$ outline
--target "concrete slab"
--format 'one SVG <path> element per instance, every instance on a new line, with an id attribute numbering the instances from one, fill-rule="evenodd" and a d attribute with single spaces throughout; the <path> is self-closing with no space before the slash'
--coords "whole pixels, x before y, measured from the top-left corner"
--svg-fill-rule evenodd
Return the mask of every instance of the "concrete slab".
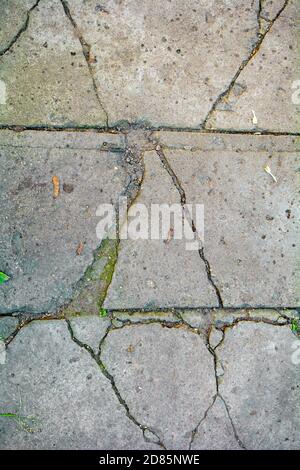
<path id="1" fill-rule="evenodd" d="M 275 326 L 264 324 L 246 323 L 242 322 L 230 329 L 226 330 L 225 339 L 216 351 L 224 369 L 224 375 L 220 381 L 219 389 L 227 404 L 238 436 L 247 449 L 299 449 L 300 444 L 299 435 L 300 416 L 299 397 L 299 341 L 291 332 L 289 326 Z"/>
<path id="2" fill-rule="evenodd" d="M 0 313 L 6 313 L 20 311 L 27 311 L 35 313 L 53 312 L 73 296 L 77 284 L 94 260 L 94 253 L 100 242 L 96 234 L 96 227 L 100 219 L 96 215 L 96 209 L 100 203 L 115 203 L 125 186 L 128 176 L 123 163 L 123 155 L 120 151 L 114 152 L 98 150 L 111 136 L 100 135 L 94 145 L 89 133 L 83 133 L 73 141 L 74 133 L 65 134 L 56 140 L 55 133 L 50 133 L 53 138 L 51 147 L 51 136 L 47 135 L 48 144 L 40 148 L 43 132 L 31 134 L 32 143 L 28 143 L 28 133 L 24 135 L 25 142 L 22 146 L 22 133 L 18 139 L 18 147 L 14 135 L 10 147 L 7 132 L 3 140 L 5 145 L 1 146 L 2 138 L 0 134 L 1 202 L 0 229 L 1 233 L 0 268 L 12 278 L 0 287 Z M 53 197 L 53 176 L 59 177 L 60 191 L 58 197 Z"/>
<path id="3" fill-rule="evenodd" d="M 26 23 L 29 10 L 35 6 L 36 0 L 2 0 L 1 5 L 0 30 L 0 56 L 7 49 L 18 33 Z"/>
<path id="4" fill-rule="evenodd" d="M 0 317 L 0 341 L 3 341 L 11 335 L 15 330 L 18 324 L 18 319 L 13 317 L 7 317 Z"/>
<path id="5" fill-rule="evenodd" d="M 205 220 L 204 246 L 206 257 L 210 263 L 213 278 L 220 291 L 225 307 L 261 306 L 270 307 L 297 307 L 299 303 L 299 253 L 297 249 L 297 241 L 299 234 L 299 212 L 297 202 L 299 198 L 299 155 L 296 150 L 296 144 L 292 138 L 285 151 L 286 137 L 273 137 L 274 144 L 270 146 L 263 136 L 228 136 L 216 135 L 203 138 L 191 134 L 190 150 L 174 149 L 165 149 L 165 155 L 186 193 L 187 202 L 204 204 Z M 264 169 L 267 164 L 277 179 L 277 183 Z M 172 133 L 164 142 L 172 147 Z M 176 135 L 174 144 L 178 146 Z M 189 141 L 186 136 L 185 145 Z"/>
<path id="6" fill-rule="evenodd" d="M 61 2 L 56 0 L 50 2 L 42 0 L 31 12 L 25 25 L 7 52 L 0 54 L 0 80 L 5 88 L 5 99 L 0 102 L 0 124 L 30 126 L 54 125 L 59 126 L 97 125 L 106 127 L 106 114 L 99 104 L 94 88 L 93 83 L 82 49 L 79 39 L 74 35 L 74 29 L 65 14 Z M 0 20 L 9 25 L 10 33 L 5 26 L 0 37 L 2 48 L 9 44 L 11 40 L 11 21 L 16 31 L 20 21 L 26 17 L 25 8 L 33 2 L 4 2 L 12 4 L 5 8 L 5 15 Z"/>
<path id="7" fill-rule="evenodd" d="M 204 265 L 197 251 L 186 251 L 186 240 L 178 240 L 172 239 L 168 244 L 165 240 L 141 239 L 128 239 L 120 241 L 118 260 L 112 281 L 103 306 L 109 309 L 144 308 L 150 309 L 172 307 L 211 306 L 217 306 L 218 302 L 214 291 L 208 280 Z M 177 203 L 180 210 L 180 200 L 178 192 L 167 172 L 160 161 L 156 152 L 146 152 L 144 157 L 145 169 L 145 174 L 140 193 L 135 203 L 144 204 L 148 210 L 148 214 L 151 214 L 151 204 L 170 204 Z M 136 215 L 133 205 L 129 210 L 128 222 L 132 221 Z"/>
<path id="8" fill-rule="evenodd" d="M 113 392 L 109 381 L 102 375 L 98 365 L 85 350 L 79 347 L 72 341 L 65 322 L 62 320 L 35 322 L 24 328 L 9 346 L 6 355 L 6 364 L 0 366 L 1 401 L 0 412 L 13 412 L 23 417 L 20 421 L 5 417 L 0 417 L 0 449 L 127 449 L 156 448 L 156 445 L 145 442 L 141 430 L 128 417 Z M 36 419 L 31 421 L 30 416 Z"/>
<path id="9" fill-rule="evenodd" d="M 80 316 L 82 317 L 72 318 L 69 319 L 71 327 L 76 338 L 83 343 L 86 344 L 92 348 L 95 354 L 97 354 L 99 349 L 100 342 L 104 336 L 111 322 L 110 317 L 102 318 L 98 316 Z"/>
<path id="10" fill-rule="evenodd" d="M 192 450 L 241 450 L 241 448 L 236 440 L 233 429 L 224 404 L 218 396 L 211 409 L 209 409 L 206 416 L 201 423 L 196 434 L 191 447 Z"/>
<path id="11" fill-rule="evenodd" d="M 257 14 L 259 1 L 255 0 L 251 6 L 247 0 L 233 0 L 229 2 L 186 1 L 158 2 L 154 0 L 117 2 L 109 0 L 102 2 L 100 8 L 96 0 L 67 2 L 71 14 L 86 41 L 90 46 L 93 59 L 91 66 L 95 72 L 96 81 L 104 107 L 108 111 L 109 125 L 127 122 L 147 123 L 155 126 L 196 127 L 200 126 L 212 104 L 225 87 L 229 84 L 241 63 L 251 50 L 257 39 L 258 29 Z"/>
<path id="12" fill-rule="evenodd" d="M 213 361 L 213 357 L 206 348 L 204 340 L 197 334 L 181 329 L 169 329 L 154 325 L 136 325 L 113 331 L 106 339 L 103 348 L 102 359 L 108 370 L 114 376 L 117 385 L 133 413 L 141 422 L 146 422 L 158 433 L 168 449 L 187 449 L 191 438 L 191 432 L 201 419 L 216 393 Z"/>
<path id="13" fill-rule="evenodd" d="M 280 132 L 299 132 L 299 113 L 300 107 L 298 78 L 299 74 L 298 49 L 299 1 L 293 0 L 288 5 L 267 34 L 260 48 L 240 74 L 230 94 L 222 99 L 207 123 L 207 128 L 255 130 L 264 130 Z M 269 18 L 274 17 L 274 6 L 281 2 L 276 2 L 270 10 Z M 267 15 L 268 5 L 263 8 L 262 14 Z M 257 119 L 257 123 L 253 122 L 253 110 Z"/>

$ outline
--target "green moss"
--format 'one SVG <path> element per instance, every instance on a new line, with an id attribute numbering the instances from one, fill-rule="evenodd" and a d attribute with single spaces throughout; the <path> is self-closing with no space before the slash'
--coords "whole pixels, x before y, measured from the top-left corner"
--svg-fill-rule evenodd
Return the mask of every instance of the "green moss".
<path id="1" fill-rule="evenodd" d="M 99 251 L 99 257 L 106 259 L 106 263 L 100 275 L 100 280 L 103 285 L 98 301 L 99 308 L 101 308 L 106 296 L 108 288 L 111 282 L 114 273 L 115 267 L 118 257 L 118 247 L 119 243 L 118 240 L 107 239 L 103 241 L 103 242 Z"/>

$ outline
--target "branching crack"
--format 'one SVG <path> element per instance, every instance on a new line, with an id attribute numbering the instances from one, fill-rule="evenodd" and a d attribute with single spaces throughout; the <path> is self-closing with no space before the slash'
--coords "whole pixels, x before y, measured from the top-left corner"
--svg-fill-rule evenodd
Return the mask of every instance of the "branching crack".
<path id="1" fill-rule="evenodd" d="M 61 0 L 62 5 L 66 15 L 70 21 L 73 27 L 80 42 L 82 49 L 83 54 L 85 58 L 88 68 L 92 81 L 93 87 L 97 101 L 106 118 L 106 126 L 109 127 L 109 121 L 108 114 L 104 106 L 100 97 L 94 74 L 94 70 L 91 64 L 91 57 L 92 59 L 91 50 L 91 45 L 86 42 L 76 22 L 71 14 L 69 6 L 67 0 Z"/>
<path id="2" fill-rule="evenodd" d="M 290 0 L 285 0 L 283 5 L 272 20 L 269 21 L 264 32 L 261 31 L 261 15 L 262 3 L 260 0 L 257 16 L 259 24 L 259 32 L 257 40 L 254 45 L 247 58 L 243 60 L 231 81 L 227 87 L 217 98 L 214 102 L 209 111 L 202 124 L 202 128 L 206 129 L 207 124 L 210 119 L 215 111 L 217 107 L 223 99 L 227 99 L 230 94 L 232 89 L 241 73 L 244 69 L 249 63 L 259 50 L 266 36 L 276 21 L 280 16 L 287 6 Z"/>
<path id="3" fill-rule="evenodd" d="M 228 418 L 231 424 L 232 430 L 235 438 L 240 448 L 246 450 L 246 446 L 243 443 L 238 435 L 237 431 L 234 424 L 232 417 L 231 417 L 229 408 L 225 400 L 221 394 L 219 388 L 219 382 L 217 370 L 218 365 L 219 361 L 218 356 L 217 358 L 216 348 L 212 348 L 212 347 L 209 342 L 209 334 L 207 337 L 207 347 L 209 351 L 213 357 L 214 363 L 214 369 L 216 388 L 216 394 L 214 402 L 218 396 L 222 401 L 225 407 Z M 219 346 L 222 342 L 224 339 L 224 334 L 223 337 L 221 341 L 218 345 Z M 200 425 L 203 420 L 199 423 L 198 427 L 198 429 Z M 191 440 L 191 444 L 192 446 L 192 442 Z"/>
<path id="4" fill-rule="evenodd" d="M 181 204 L 183 209 L 183 212 L 186 213 L 185 204 L 186 206 L 186 195 L 184 190 L 177 176 L 171 167 L 167 159 L 161 146 L 157 144 L 156 151 L 164 167 L 169 174 L 175 186 L 179 193 L 180 197 Z M 212 277 L 211 269 L 210 264 L 207 258 L 205 257 L 204 248 L 202 245 L 198 250 L 199 255 L 204 264 L 207 276 L 209 282 L 212 286 L 215 291 L 218 300 L 218 304 L 221 309 L 223 306 L 223 302 L 220 291 L 218 287 L 215 283 Z M 198 240 L 201 241 L 197 233 L 195 224 L 191 219 L 191 223 L 193 231 L 197 236 Z"/>
<path id="5" fill-rule="evenodd" d="M 105 377 L 110 383 L 114 393 L 121 406 L 125 409 L 126 415 L 142 432 L 144 438 L 146 442 L 150 442 L 159 446 L 165 450 L 165 447 L 159 436 L 156 431 L 145 425 L 139 422 L 131 413 L 128 405 L 122 396 L 117 386 L 114 378 L 109 372 L 106 367 L 101 358 L 101 347 L 98 354 L 95 354 L 94 350 L 87 344 L 80 341 L 74 334 L 70 321 L 66 319 L 68 329 L 72 340 L 80 347 L 86 350 L 95 361 L 99 367 L 102 373 Z M 150 440 L 145 434 L 145 433 L 149 434 L 150 432 L 155 438 L 155 440 Z M 106 337 L 110 330 L 108 327 L 106 334 L 104 336 Z"/>
<path id="6" fill-rule="evenodd" d="M 21 27 L 6 47 L 1 50 L 0 51 L 0 56 L 4 55 L 5 53 L 9 51 L 27 29 L 29 25 L 30 20 L 30 16 L 33 10 L 35 10 L 38 6 L 41 0 L 37 0 L 33 6 L 27 12 L 25 21 Z"/>

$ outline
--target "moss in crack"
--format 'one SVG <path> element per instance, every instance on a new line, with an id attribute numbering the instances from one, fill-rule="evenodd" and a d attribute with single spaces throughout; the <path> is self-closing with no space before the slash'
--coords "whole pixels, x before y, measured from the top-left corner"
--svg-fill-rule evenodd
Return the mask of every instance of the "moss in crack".
<path id="1" fill-rule="evenodd" d="M 103 242 L 101 246 L 99 256 L 107 260 L 107 261 L 100 275 L 100 280 L 103 286 L 103 288 L 101 292 L 98 300 L 98 304 L 100 309 L 100 314 L 102 310 L 102 306 L 104 301 L 109 287 L 112 280 L 113 275 L 118 257 L 118 251 L 119 241 L 116 239 L 110 239 L 106 238 Z"/>
<path id="2" fill-rule="evenodd" d="M 119 241 L 116 239 L 110 239 L 108 238 L 103 240 L 100 246 L 94 254 L 94 262 L 87 268 L 83 277 L 78 285 L 74 296 L 70 303 L 63 309 L 62 314 L 67 317 L 77 315 L 99 315 L 111 281 L 118 256 L 118 249 Z"/>

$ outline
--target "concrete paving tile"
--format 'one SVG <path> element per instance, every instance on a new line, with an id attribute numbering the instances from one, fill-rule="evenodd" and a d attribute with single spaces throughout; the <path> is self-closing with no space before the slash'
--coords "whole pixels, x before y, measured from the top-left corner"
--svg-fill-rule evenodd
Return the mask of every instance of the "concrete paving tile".
<path id="1" fill-rule="evenodd" d="M 259 50 L 240 74 L 228 98 L 224 98 L 219 104 L 206 125 L 210 128 L 256 130 L 262 129 L 270 131 L 283 132 L 299 132 L 298 114 L 300 109 L 298 97 L 293 100 L 293 94 L 297 93 L 296 81 L 299 77 L 298 51 L 299 5 L 297 0 L 289 1 L 287 6 L 268 33 Z M 253 109 L 257 120 L 257 124 L 253 123 L 253 113 Z"/>
<path id="2" fill-rule="evenodd" d="M 218 305 L 215 293 L 207 278 L 205 267 L 197 251 L 186 251 L 186 240 L 177 240 L 173 239 L 168 243 L 163 240 L 141 240 L 126 239 L 120 241 L 118 260 L 112 281 L 103 306 L 109 309 L 144 308 L 150 309 L 171 307 L 214 306 Z M 150 212 L 151 204 L 171 204 L 176 203 L 180 205 L 179 195 L 170 177 L 164 168 L 155 152 L 146 152 L 144 157 L 145 165 L 145 174 L 140 193 L 135 203 L 144 204 Z M 129 211 L 129 222 L 134 219 L 133 205 Z"/>
<path id="3" fill-rule="evenodd" d="M 105 333 L 111 322 L 108 317 L 102 318 L 98 316 L 83 316 L 69 319 L 71 327 L 76 338 L 83 343 L 91 347 L 96 355 L 99 348 L 100 340 L 104 337 Z"/>
<path id="4" fill-rule="evenodd" d="M 148 423 L 159 435 L 168 449 L 187 449 L 191 438 L 191 431 L 195 428 L 210 404 L 216 391 L 214 374 L 213 357 L 206 348 L 204 340 L 197 334 L 181 329 L 176 328 L 172 329 L 154 325 L 137 325 L 115 330 L 106 338 L 103 348 L 102 359 L 109 372 L 114 376 L 117 386 L 134 414 L 140 421 Z"/>
<path id="5" fill-rule="evenodd" d="M 24 418 L 20 422 L 6 417 L 0 417 L 0 449 L 132 449 L 157 448 L 155 444 L 146 443 L 140 429 L 126 417 L 126 413 L 114 394 L 108 380 L 102 375 L 99 367 L 85 350 L 79 347 L 72 341 L 65 321 L 37 321 L 22 329 L 8 348 L 5 365 L 0 365 L 1 402 L 0 407 L 1 412 L 16 412 Z M 35 422 L 31 421 L 28 417 L 35 417 Z M 30 425 L 32 432 L 27 431 Z"/>
<path id="6" fill-rule="evenodd" d="M 46 131 L 48 130 L 39 131 L 23 130 L 19 132 L 7 129 L 3 129 L 0 133 L 0 147 L 24 147 L 50 149 L 54 148 L 61 149 L 103 150 L 109 150 L 122 151 L 125 147 L 125 136 L 122 134 L 103 132 L 96 132 L 89 130 L 85 130 L 80 132 L 72 131 Z"/>
<path id="7" fill-rule="evenodd" d="M 2 241 L 0 251 L 0 269 L 10 275 L 11 279 L 0 287 L 0 313 L 22 311 L 40 313 L 55 310 L 71 298 L 77 284 L 94 260 L 94 253 L 100 242 L 96 234 L 96 228 L 100 219 L 96 216 L 96 209 L 100 203 L 115 203 L 126 185 L 127 174 L 123 164 L 122 153 L 118 152 L 99 151 L 98 146 L 90 150 L 79 148 L 56 148 L 55 136 L 52 147 L 45 148 L 0 146 L 1 198 L 0 228 Z M 54 175 L 59 177 L 60 185 L 60 195 L 54 199 L 52 179 Z M 78 255 L 78 247 L 81 242 L 83 248 Z M 72 146 L 72 133 L 67 137 Z M 88 136 L 82 135 L 83 141 L 88 142 Z"/>
<path id="8" fill-rule="evenodd" d="M 243 143 L 244 150 L 239 150 L 239 144 L 220 150 L 218 140 L 213 151 L 213 144 L 210 151 L 165 149 L 165 155 L 186 193 L 187 203 L 204 204 L 204 248 L 206 257 L 210 263 L 213 278 L 220 291 L 225 307 L 296 307 L 299 303 L 299 252 L 296 247 L 299 231 L 299 212 L 297 202 L 299 198 L 299 156 L 294 145 L 294 151 L 278 152 L 263 146 L 264 136 L 238 136 Z M 276 183 L 264 169 L 267 164 L 277 179 Z M 251 141 L 251 146 L 246 151 L 246 144 Z M 280 140 L 280 136 L 273 139 Z"/>
<path id="9" fill-rule="evenodd" d="M 240 450 L 241 448 L 236 440 L 232 426 L 227 414 L 225 406 L 221 399 L 217 397 L 215 402 L 211 409 L 208 411 L 207 415 L 200 425 L 196 434 L 196 436 L 191 447 L 192 450 Z"/>
<path id="10" fill-rule="evenodd" d="M 69 20 L 64 13 L 60 0 L 46 1 L 42 0 L 35 9 L 31 12 L 28 26 L 13 45 L 4 55 L 0 55 L 0 82 L 5 84 L 6 92 L 5 102 L 0 104 L 0 124 L 9 124 L 33 126 L 52 125 L 62 126 L 95 125 L 106 126 L 106 115 L 99 105 L 88 68 L 79 39 L 74 34 L 74 30 Z M 14 2 L 9 9 L 2 21 L 9 25 L 15 21 L 15 16 L 24 17 L 24 8 L 28 0 L 23 7 L 23 2 Z M 5 27 L 2 43 L 7 43 L 12 35 L 7 36 Z"/>
<path id="11" fill-rule="evenodd" d="M 0 317 L 0 340 L 4 340 L 8 337 L 9 337 L 11 333 L 15 330 L 18 324 L 18 319 L 14 317 L 11 317 L 8 316 L 4 317 Z"/>
<path id="12" fill-rule="evenodd" d="M 284 0 L 263 0 L 261 3 L 261 16 L 269 21 L 274 19 L 281 8 L 282 8 L 284 4 Z"/>
<path id="13" fill-rule="evenodd" d="M 31 8 L 33 8 L 37 0 L 2 0 L 1 5 L 0 30 L 0 55 L 7 49 L 18 33 L 21 28 L 26 24 L 27 15 Z"/>
<path id="14" fill-rule="evenodd" d="M 222 363 L 224 370 L 224 374 L 220 381 L 219 390 L 226 402 L 238 436 L 247 449 L 299 449 L 300 444 L 299 437 L 300 414 L 299 399 L 299 366 L 300 360 L 299 349 L 300 343 L 290 331 L 290 326 L 276 326 L 264 324 L 242 322 L 226 331 L 225 338 L 221 345 L 216 349 L 217 354 Z"/>
<path id="15" fill-rule="evenodd" d="M 109 124 L 113 125 L 125 121 L 177 127 L 199 127 L 216 98 L 230 82 L 243 60 L 250 52 L 257 39 L 258 29 L 257 16 L 258 4 L 257 0 L 251 6 L 247 0 L 233 0 L 229 2 L 190 0 L 186 2 L 177 1 L 159 2 L 152 0 L 143 1 L 129 0 L 120 3 L 110 0 L 102 2 L 100 9 L 96 0 L 67 2 L 71 14 L 87 43 L 91 45 L 93 61 L 91 65 L 95 72 L 96 81 L 104 108 L 108 110 Z"/>

